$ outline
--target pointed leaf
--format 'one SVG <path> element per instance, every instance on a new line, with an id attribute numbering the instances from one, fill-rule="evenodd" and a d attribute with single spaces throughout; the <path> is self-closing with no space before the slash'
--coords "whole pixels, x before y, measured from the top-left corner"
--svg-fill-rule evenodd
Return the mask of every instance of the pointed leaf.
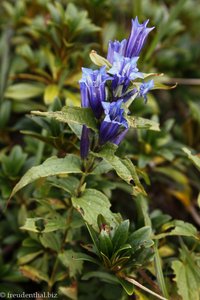
<path id="1" fill-rule="evenodd" d="M 21 189 L 27 185 L 40 178 L 51 176 L 59 175 L 63 175 L 71 173 L 81 173 L 81 165 L 79 157 L 71 154 L 63 158 L 59 158 L 55 157 L 55 156 L 48 159 L 42 164 L 38 166 L 33 167 L 29 170 L 27 171 L 14 188 L 11 194 L 10 198 L 17 192 Z"/>
<path id="2" fill-rule="evenodd" d="M 160 131 L 159 125 L 160 124 L 152 120 L 143 118 L 142 117 L 130 116 L 126 116 L 126 118 L 129 124 L 129 126 L 135 128 L 140 129 L 144 129 L 156 131 Z"/>
<path id="3" fill-rule="evenodd" d="M 128 236 L 129 231 L 129 227 L 130 223 L 129 220 L 126 220 L 122 222 L 117 228 L 112 239 L 113 246 L 113 250 L 116 251 L 126 243 Z"/>
<path id="4" fill-rule="evenodd" d="M 97 123 L 93 113 L 91 109 L 89 108 L 73 107 L 65 106 L 62 111 L 50 112 L 46 112 L 34 111 L 30 112 L 35 115 L 47 117 L 55 119 L 61 122 L 67 123 L 71 123 L 85 125 L 89 128 L 94 129 L 92 130 L 97 131 Z"/>
<path id="5" fill-rule="evenodd" d="M 193 163 L 197 168 L 200 172 L 200 157 L 196 155 L 193 155 L 190 150 L 184 147 L 184 148 L 181 149 L 188 155 L 188 157 Z"/>

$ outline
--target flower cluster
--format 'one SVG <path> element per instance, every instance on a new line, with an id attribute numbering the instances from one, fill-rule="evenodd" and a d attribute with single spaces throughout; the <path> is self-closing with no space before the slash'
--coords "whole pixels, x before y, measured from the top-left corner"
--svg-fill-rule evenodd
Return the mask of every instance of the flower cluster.
<path id="1" fill-rule="evenodd" d="M 124 103 L 133 96 L 143 97 L 146 103 L 148 91 L 153 88 L 154 84 L 153 80 L 141 83 L 139 87 L 133 84 L 134 80 L 140 79 L 140 80 L 144 78 L 143 73 L 139 72 L 137 66 L 137 62 L 141 51 L 148 35 L 154 27 L 147 28 L 148 20 L 141 24 L 138 21 L 137 16 L 136 19 L 132 21 L 132 28 L 129 38 L 121 41 L 109 41 L 107 59 L 112 66 L 108 71 L 105 65 L 98 70 L 93 70 L 85 68 L 81 69 L 83 73 L 81 81 L 80 79 L 81 101 L 82 107 L 87 107 L 91 108 L 96 118 L 99 122 L 99 145 L 103 145 L 107 142 L 111 142 L 117 145 L 121 142 L 128 130 L 128 123 L 124 116 Z M 88 154 L 90 146 L 90 130 L 84 125 L 82 130 L 81 143 L 81 157 L 86 158 Z"/>

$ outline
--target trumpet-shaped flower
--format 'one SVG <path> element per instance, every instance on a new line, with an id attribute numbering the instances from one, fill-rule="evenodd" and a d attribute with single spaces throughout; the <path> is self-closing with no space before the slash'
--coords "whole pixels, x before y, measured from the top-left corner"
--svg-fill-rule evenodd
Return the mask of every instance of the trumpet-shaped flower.
<path id="1" fill-rule="evenodd" d="M 112 77 L 108 76 L 106 72 L 106 67 L 104 66 L 98 70 L 94 70 L 86 68 L 82 68 L 83 76 L 82 74 L 82 79 L 79 81 L 81 93 L 81 99 L 82 107 L 89 107 L 93 110 L 95 117 L 99 119 L 101 116 L 103 112 L 103 108 L 101 103 L 106 100 L 106 94 L 105 85 L 107 80 L 112 80 Z"/>
<path id="2" fill-rule="evenodd" d="M 110 40 L 108 47 L 108 51 L 107 58 L 110 63 L 113 64 L 114 60 L 114 54 L 115 52 L 121 55 L 122 56 L 131 58 L 133 57 L 137 57 L 140 53 L 144 45 L 148 35 L 154 28 L 155 27 L 152 27 L 148 28 L 147 25 L 149 21 L 150 20 L 146 20 L 144 23 L 140 24 L 137 17 L 136 17 L 134 21 L 132 18 L 132 26 L 130 35 L 127 41 L 126 39 L 125 39 L 120 42 L 115 40 L 114 42 Z"/>
<path id="3" fill-rule="evenodd" d="M 137 78 L 143 78 L 143 74 L 139 72 L 138 73 L 137 63 L 138 57 L 131 58 L 125 57 L 122 56 L 115 52 L 114 57 L 114 62 L 112 67 L 109 71 L 109 75 L 110 74 L 114 76 L 112 83 L 112 88 L 114 92 L 114 97 L 119 90 L 119 86 L 122 85 L 122 89 L 121 90 L 122 94 L 125 93 L 129 85 L 131 80 L 133 80 Z M 122 95 L 118 95 L 119 97 Z"/>
<path id="4" fill-rule="evenodd" d="M 148 20 L 141 24 L 138 22 L 138 18 L 136 16 L 135 20 L 132 20 L 132 27 L 130 35 L 127 41 L 126 49 L 125 52 L 125 56 L 128 57 L 134 57 L 139 55 L 143 47 L 145 42 L 148 35 L 154 28 L 155 27 L 147 28 Z"/>
<path id="5" fill-rule="evenodd" d="M 124 115 L 124 110 L 121 106 L 123 102 L 123 100 L 118 100 L 118 101 L 110 103 L 106 102 L 102 102 L 103 107 L 104 109 L 105 117 L 100 126 L 100 144 L 104 144 L 107 142 L 111 142 L 117 145 L 120 143 L 126 134 L 128 130 L 128 125 L 127 120 L 124 118 L 123 113 Z"/>

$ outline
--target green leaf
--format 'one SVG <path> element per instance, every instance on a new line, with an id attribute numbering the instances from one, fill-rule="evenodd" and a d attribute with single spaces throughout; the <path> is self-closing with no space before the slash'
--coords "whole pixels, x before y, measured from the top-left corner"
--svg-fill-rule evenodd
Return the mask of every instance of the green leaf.
<path id="1" fill-rule="evenodd" d="M 5 100 L 7 101 L 5 101 L 0 104 L 0 129 L 3 129 L 5 127 L 9 120 L 11 112 L 11 101 Z"/>
<path id="2" fill-rule="evenodd" d="M 30 112 L 35 115 L 53 118 L 61 122 L 67 123 L 71 123 L 85 125 L 89 128 L 94 129 L 92 130 L 97 131 L 97 123 L 93 113 L 91 109 L 90 108 L 72 107 L 65 106 L 62 111 L 50 112 L 46 112 L 34 111 Z"/>
<path id="3" fill-rule="evenodd" d="M 42 231 L 42 235 L 39 236 L 40 241 L 43 246 L 43 247 L 51 249 L 57 252 L 59 252 L 59 251 L 61 247 L 61 243 L 59 238 L 57 234 L 52 232 L 48 233 L 43 233 Z M 61 224 L 60 219 L 59 221 L 60 225 L 63 226 L 64 224 L 65 223 Z M 50 225 L 47 226 L 50 227 Z M 45 228 L 46 230 L 46 227 Z"/>
<path id="4" fill-rule="evenodd" d="M 75 256 L 76 258 L 76 252 L 75 252 L 72 250 L 67 250 L 62 253 L 59 254 L 58 257 L 61 262 L 65 267 L 69 268 L 69 273 L 70 277 L 74 277 L 79 274 L 80 274 L 82 269 L 83 263 L 83 261 L 74 259 Z"/>
<path id="5" fill-rule="evenodd" d="M 130 127 L 140 129 L 144 129 L 156 131 L 160 131 L 159 125 L 160 124 L 152 120 L 143 118 L 141 117 L 130 116 L 126 116 L 126 118 Z"/>
<path id="6" fill-rule="evenodd" d="M 170 86 L 171 85 L 167 85 L 163 83 L 154 81 L 154 88 L 153 86 L 152 90 L 158 90 L 156 89 L 163 90 L 170 90 L 176 88 L 177 84 Z"/>
<path id="7" fill-rule="evenodd" d="M 162 227 L 163 230 L 168 230 L 168 232 L 159 234 L 154 236 L 155 239 L 159 239 L 163 238 L 167 236 L 172 236 L 176 235 L 194 237 L 195 239 L 199 239 L 197 229 L 191 224 L 180 220 L 176 220 L 166 224 L 163 226 Z M 169 229 L 172 229 L 170 232 Z"/>
<path id="8" fill-rule="evenodd" d="M 59 93 L 59 87 L 57 85 L 53 84 L 50 84 L 52 85 L 48 85 L 45 89 L 44 94 L 44 100 L 45 104 L 49 105 L 50 104 L 53 102 L 56 97 L 58 97 Z"/>
<path id="9" fill-rule="evenodd" d="M 181 149 L 188 155 L 188 157 L 197 168 L 200 172 L 200 157 L 196 156 L 198 155 L 193 155 L 189 149 L 184 147 L 184 148 Z"/>
<path id="10" fill-rule="evenodd" d="M 27 218 L 25 223 L 20 229 L 29 231 L 41 233 L 45 233 L 55 231 L 61 229 L 65 229 L 66 227 L 66 223 L 64 219 L 62 218 L 49 219 L 39 218 Z"/>
<path id="11" fill-rule="evenodd" d="M 70 154 L 63 158 L 52 157 L 48 159 L 42 164 L 38 166 L 33 167 L 26 173 L 24 175 L 17 184 L 14 188 L 11 194 L 10 199 L 17 192 L 24 187 L 34 181 L 40 178 L 51 176 L 60 175 L 65 175 L 71 173 L 81 173 L 81 163 L 79 157 L 76 156 L 72 154 Z"/>
<path id="12" fill-rule="evenodd" d="M 72 176 L 68 176 L 70 177 L 60 178 L 54 177 L 50 178 L 47 180 L 51 185 L 64 190 L 65 191 L 71 194 L 74 194 L 77 190 L 79 183 L 79 182 L 78 178 Z"/>
<path id="13" fill-rule="evenodd" d="M 39 96 L 44 92 L 44 88 L 45 86 L 41 84 L 37 84 L 21 83 L 17 83 L 7 88 L 6 92 L 5 93 L 5 97 L 8 98 L 16 100 L 23 100 Z"/>
<path id="14" fill-rule="evenodd" d="M 125 220 L 120 224 L 119 225 L 116 229 L 112 239 L 113 246 L 113 250 L 116 251 L 126 243 L 128 236 L 129 231 L 129 227 L 130 223 L 129 220 Z"/>
<path id="15" fill-rule="evenodd" d="M 6 175 L 10 176 L 11 178 L 15 178 L 18 174 L 19 172 L 22 168 L 26 160 L 27 156 L 27 154 L 23 153 L 22 148 L 19 146 L 17 145 L 13 147 L 9 155 L 3 155 L 1 159 L 2 161 L 2 168 Z"/>
<path id="16" fill-rule="evenodd" d="M 111 239 L 108 232 L 106 230 L 102 229 L 99 235 L 99 251 L 103 253 L 109 258 L 112 254 L 113 247 Z"/>
<path id="17" fill-rule="evenodd" d="M 94 229 L 98 231 L 98 229 L 97 218 L 99 214 L 102 214 L 106 220 L 111 226 L 115 226 L 117 222 L 116 219 L 115 214 L 114 214 L 110 211 L 110 207 L 111 205 L 108 199 L 104 194 L 97 190 L 93 189 L 86 189 L 85 191 L 80 197 L 76 198 L 72 198 L 72 203 L 75 208 L 80 212 L 83 218 L 88 224 L 93 226 Z"/>
<path id="18" fill-rule="evenodd" d="M 119 283 L 118 278 L 117 278 L 113 275 L 105 272 L 99 271 L 92 271 L 94 272 L 90 272 L 86 273 L 83 277 L 82 275 L 82 280 L 88 280 L 92 278 L 96 277 L 100 279 L 104 282 L 110 283 L 113 284 L 117 284 Z"/>
<path id="19" fill-rule="evenodd" d="M 151 235 L 152 231 L 150 226 L 145 226 L 141 228 L 132 233 L 129 237 L 128 242 L 131 245 L 134 252 L 143 247 L 144 248 L 148 248 L 152 246 L 154 244 L 151 238 Z"/>
<path id="20" fill-rule="evenodd" d="M 141 193 L 146 194 L 142 186 L 138 177 L 134 166 L 130 160 L 126 158 L 122 159 L 114 154 L 116 150 L 116 145 L 109 143 L 107 143 L 100 152 L 96 153 L 92 153 L 95 157 L 99 157 L 104 159 L 108 164 L 112 166 L 112 168 L 116 171 L 117 175 L 129 184 L 132 185 L 135 183 L 134 189 L 134 193 Z"/>
<path id="21" fill-rule="evenodd" d="M 178 288 L 178 293 L 182 298 L 184 300 L 189 300 L 193 299 L 198 300 L 200 299 L 200 284 L 199 286 L 200 278 L 200 269 L 197 260 L 200 259 L 193 254 L 195 253 L 191 253 L 185 246 L 180 251 L 181 255 L 181 257 L 180 255 L 181 260 L 174 260 L 172 263 L 172 268 L 174 272 L 175 276 L 175 280 Z"/>
<path id="22" fill-rule="evenodd" d="M 118 278 L 119 282 L 128 295 L 131 296 L 133 294 L 134 290 L 134 285 L 127 281 L 122 278 Z"/>
<path id="23" fill-rule="evenodd" d="M 75 260 L 88 261 L 98 265 L 100 264 L 98 260 L 97 260 L 91 256 L 88 255 L 84 253 L 75 253 L 74 257 L 73 257 Z"/>
<path id="24" fill-rule="evenodd" d="M 18 263 L 21 264 L 25 264 L 31 261 L 44 252 L 42 251 L 44 250 L 42 250 L 32 253 L 30 253 L 24 256 L 20 257 L 19 256 Z"/>

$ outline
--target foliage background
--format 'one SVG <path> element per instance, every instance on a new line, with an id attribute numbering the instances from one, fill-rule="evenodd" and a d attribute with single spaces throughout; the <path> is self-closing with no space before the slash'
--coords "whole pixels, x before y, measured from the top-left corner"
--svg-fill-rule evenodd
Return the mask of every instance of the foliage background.
<path id="1" fill-rule="evenodd" d="M 64 104 L 80 106 L 80 99 L 78 81 L 81 76 L 81 66 L 95 68 L 89 57 L 90 50 L 95 49 L 101 56 L 106 56 L 108 40 L 127 38 L 130 28 L 130 20 L 137 15 L 141 22 L 149 17 L 151 26 L 156 27 L 149 38 L 139 62 L 144 72 L 164 73 L 163 82 L 173 85 L 177 82 L 178 86 L 172 90 L 155 91 L 149 95 L 147 106 L 137 99 L 130 108 L 135 115 L 159 121 L 161 129 L 160 133 L 143 130 L 131 131 L 118 152 L 119 156 L 128 155 L 141 173 L 143 183 L 149 197 L 146 205 L 157 233 L 169 232 L 170 228 L 160 228 L 171 219 L 166 215 L 192 224 L 198 228 L 200 224 L 198 197 L 200 191 L 199 172 L 182 148 L 194 149 L 197 155 L 200 151 L 200 73 L 199 69 L 200 55 L 199 41 L 200 13 L 197 0 L 162 1 L 144 0 L 140 1 L 84 0 L 75 1 L 27 0 L 9 1 L 0 2 L 0 24 L 1 28 L 0 51 L 0 99 L 1 103 L 0 116 L 0 202 L 1 208 L 0 231 L 1 246 L 0 273 L 0 291 L 28 292 L 49 290 L 61 293 L 63 297 L 76 299 L 77 288 L 80 299 L 129 299 L 120 286 L 110 286 L 109 281 L 101 278 L 91 277 L 89 281 L 81 279 L 82 275 L 97 269 L 89 264 L 71 264 L 67 258 L 57 259 L 63 250 L 81 249 L 81 243 L 89 243 L 90 239 L 86 229 L 82 228 L 79 215 L 74 216 L 74 226 L 64 234 L 61 230 L 40 234 L 20 229 L 27 217 L 39 217 L 52 214 L 66 219 L 69 213 L 64 211 L 63 200 L 67 197 L 66 190 L 61 192 L 55 182 L 39 180 L 14 196 L 5 212 L 6 202 L 14 186 L 29 168 L 39 164 L 53 154 L 62 157 L 71 152 L 78 154 L 78 141 L 66 124 L 29 115 L 31 110 L 55 111 L 61 109 Z M 161 239 L 158 246 L 166 286 L 172 299 L 200 299 L 199 286 L 199 242 L 191 238 L 169 236 Z M 120 181 L 113 172 L 88 179 L 88 184 L 106 194 L 112 203 L 112 211 L 121 213 L 124 219 L 130 219 L 132 228 L 139 228 L 144 225 L 137 203 L 130 198 L 128 185 Z M 156 279 L 154 267 L 150 264 L 136 272 L 135 276 L 144 285 L 159 292 L 160 283 Z M 150 299 L 137 289 L 131 299 Z M 54 97 L 60 97 L 59 101 L 54 101 Z"/>

